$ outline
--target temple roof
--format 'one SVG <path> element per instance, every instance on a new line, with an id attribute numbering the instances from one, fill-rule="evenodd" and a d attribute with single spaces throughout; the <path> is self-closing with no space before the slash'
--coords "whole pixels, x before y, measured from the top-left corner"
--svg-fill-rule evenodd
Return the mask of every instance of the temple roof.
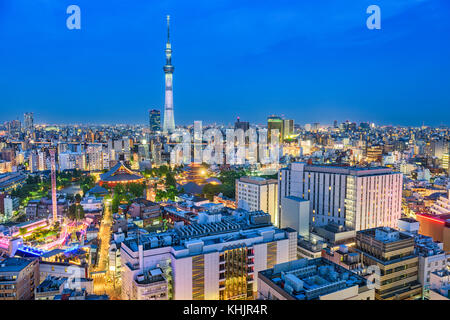
<path id="1" fill-rule="evenodd" d="M 144 178 L 140 175 L 127 168 L 122 162 L 118 162 L 116 165 L 107 172 L 99 176 L 102 181 L 109 182 L 117 182 L 137 180 L 143 179 Z"/>
<path id="2" fill-rule="evenodd" d="M 98 185 L 95 185 L 93 188 L 88 191 L 88 193 L 93 194 L 107 194 L 108 192 L 108 190 Z"/>

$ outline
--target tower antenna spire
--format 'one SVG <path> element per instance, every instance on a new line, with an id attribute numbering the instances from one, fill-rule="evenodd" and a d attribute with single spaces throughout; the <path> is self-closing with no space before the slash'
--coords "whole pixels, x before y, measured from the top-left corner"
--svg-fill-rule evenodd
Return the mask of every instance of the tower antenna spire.
<path id="1" fill-rule="evenodd" d="M 170 15 L 168 15 L 166 16 L 167 20 L 167 42 L 170 43 Z"/>

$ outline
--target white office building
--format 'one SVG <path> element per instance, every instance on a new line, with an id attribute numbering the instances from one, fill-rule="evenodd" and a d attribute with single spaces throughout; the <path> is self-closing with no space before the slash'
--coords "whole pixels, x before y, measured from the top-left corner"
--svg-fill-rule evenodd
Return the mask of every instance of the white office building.
<path id="1" fill-rule="evenodd" d="M 80 152 L 63 152 L 58 155 L 58 159 L 59 167 L 60 171 L 77 169 L 80 170 L 85 170 L 86 168 L 86 155 Z"/>
<path id="2" fill-rule="evenodd" d="M 287 168 L 279 170 L 279 206 L 284 197 L 293 196 L 310 201 L 310 222 L 312 226 L 322 226 L 332 222 L 351 228 L 357 231 L 382 226 L 397 227 L 398 220 L 401 216 L 402 182 L 402 174 L 394 172 L 390 168 L 378 167 L 365 168 L 332 166 L 326 165 L 309 165 L 305 163 L 298 162 L 290 164 Z"/>
<path id="3" fill-rule="evenodd" d="M 136 299 L 145 290 L 152 292 L 153 282 L 142 282 L 143 276 L 158 267 L 164 272 L 158 280 L 158 288 L 164 287 L 164 280 L 169 288 L 168 294 L 169 299 L 182 300 L 208 300 L 253 299 L 257 292 L 256 276 L 259 271 L 272 267 L 276 264 L 296 260 L 297 232 L 292 229 L 281 230 L 271 225 L 269 214 L 261 212 L 246 212 L 239 210 L 220 214 L 220 222 L 199 223 L 181 227 L 164 233 L 147 234 L 125 240 L 121 246 L 122 272 L 122 299 Z"/>
<path id="4" fill-rule="evenodd" d="M 235 198 L 239 207 L 244 203 L 248 204 L 248 208 L 243 207 L 250 211 L 262 211 L 270 214 L 272 224 L 279 227 L 278 214 L 278 184 L 276 179 L 266 179 L 259 177 L 242 177 L 236 181 Z"/>
<path id="5" fill-rule="evenodd" d="M 415 235 L 415 252 L 419 257 L 418 281 L 426 288 L 429 288 L 430 282 L 431 273 L 444 269 L 447 265 L 447 256 L 443 249 L 443 243 L 438 242 L 434 242 L 432 238 L 427 236 L 419 235 Z"/>

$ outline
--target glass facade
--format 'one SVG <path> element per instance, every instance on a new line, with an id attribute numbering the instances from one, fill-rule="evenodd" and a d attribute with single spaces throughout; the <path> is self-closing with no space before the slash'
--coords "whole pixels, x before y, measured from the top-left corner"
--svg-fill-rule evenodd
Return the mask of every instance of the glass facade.
<path id="1" fill-rule="evenodd" d="M 205 299 L 204 290 L 204 255 L 193 256 L 192 261 L 192 296 L 193 300 L 203 300 Z"/>
<path id="2" fill-rule="evenodd" d="M 275 241 L 276 242 L 271 242 L 267 244 L 267 269 L 273 268 L 274 266 L 277 262 L 277 242 Z"/>
<path id="3" fill-rule="evenodd" d="M 220 257 L 220 288 L 219 297 L 220 300 L 245 300 L 253 297 L 253 249 L 249 249 L 245 246 L 231 248 L 223 252 Z"/>

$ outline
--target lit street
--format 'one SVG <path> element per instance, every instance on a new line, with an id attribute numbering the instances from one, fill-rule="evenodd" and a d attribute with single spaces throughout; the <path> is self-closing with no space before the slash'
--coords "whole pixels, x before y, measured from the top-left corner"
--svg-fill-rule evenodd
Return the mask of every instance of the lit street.
<path id="1" fill-rule="evenodd" d="M 93 271 L 95 272 L 93 276 L 94 280 L 94 292 L 97 294 L 110 294 L 114 291 L 113 284 L 107 281 L 109 251 L 112 227 L 112 215 L 111 206 L 110 202 L 106 202 L 104 206 L 104 210 L 103 219 L 101 220 L 99 232 L 98 236 L 99 242 L 97 265 L 95 267 Z"/>

